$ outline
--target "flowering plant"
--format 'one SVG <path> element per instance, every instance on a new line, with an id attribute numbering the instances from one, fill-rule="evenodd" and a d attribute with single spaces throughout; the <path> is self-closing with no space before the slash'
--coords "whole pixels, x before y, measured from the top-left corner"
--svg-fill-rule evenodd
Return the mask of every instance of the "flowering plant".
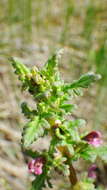
<path id="1" fill-rule="evenodd" d="M 27 67 L 16 58 L 11 58 L 11 62 L 13 66 L 18 77 L 22 84 L 22 90 L 28 91 L 32 96 L 34 101 L 35 109 L 31 108 L 26 102 L 22 103 L 21 107 L 23 113 L 28 120 L 23 129 L 22 138 L 22 146 L 25 153 L 32 158 L 28 165 L 28 171 L 36 177 L 32 183 L 31 190 L 41 190 L 47 185 L 52 189 L 51 177 L 51 173 L 53 169 L 70 178 L 70 189 L 75 190 L 80 190 L 80 188 L 87 190 L 94 190 L 95 188 L 91 180 L 87 180 L 96 176 L 92 168 L 88 171 L 86 180 L 79 180 L 77 177 L 76 171 L 73 165 L 75 161 L 81 158 L 89 161 L 94 163 L 98 156 L 103 160 L 106 160 L 107 148 L 104 146 L 101 133 L 98 131 L 87 132 L 85 135 L 80 133 L 79 128 L 85 125 L 85 121 L 82 119 L 68 119 L 67 115 L 72 114 L 74 110 L 77 106 L 73 104 L 69 103 L 75 95 L 80 96 L 83 88 L 88 88 L 90 84 L 101 78 L 100 76 L 91 72 L 83 75 L 77 80 L 76 80 L 71 83 L 64 83 L 60 76 L 58 69 L 58 61 L 61 56 L 62 51 L 61 50 L 56 53 L 50 58 L 48 60 L 41 70 L 40 70 L 35 66 L 31 69 Z M 36 151 L 32 151 L 31 144 L 33 143 L 41 137 L 44 138 L 44 136 L 51 137 L 49 148 L 48 150 L 43 150 L 42 152 Z"/>

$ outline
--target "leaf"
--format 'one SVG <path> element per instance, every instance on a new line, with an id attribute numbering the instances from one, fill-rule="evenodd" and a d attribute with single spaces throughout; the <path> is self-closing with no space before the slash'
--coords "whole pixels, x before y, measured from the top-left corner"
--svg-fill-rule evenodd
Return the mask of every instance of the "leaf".
<path id="1" fill-rule="evenodd" d="M 74 149 L 72 145 L 71 144 L 67 144 L 67 147 L 69 152 L 73 157 L 74 153 Z"/>
<path id="2" fill-rule="evenodd" d="M 71 140 L 75 142 L 77 141 L 78 143 L 80 140 L 80 138 L 78 130 L 76 127 L 82 125 L 80 124 L 84 124 L 84 120 L 80 119 L 72 121 L 70 121 L 67 122 L 67 120 L 64 124 L 67 126 L 66 129 L 67 130 Z"/>
<path id="3" fill-rule="evenodd" d="M 97 157 L 96 148 L 89 146 L 88 147 L 83 149 L 80 153 L 81 157 L 86 160 L 93 162 L 95 162 L 95 161 Z"/>
<path id="4" fill-rule="evenodd" d="M 80 127 L 85 125 L 86 123 L 86 121 L 82 119 L 75 119 L 77 120 L 70 121 L 68 125 L 69 128 L 75 127 L 79 126 Z"/>
<path id="5" fill-rule="evenodd" d="M 82 75 L 79 80 L 75 80 L 74 82 L 70 84 L 65 84 L 67 85 L 63 86 L 63 91 L 65 91 L 65 92 L 69 90 L 69 89 L 82 88 L 88 88 L 90 84 L 100 79 L 102 77 L 98 74 L 94 74 L 93 72 L 89 72 L 89 73 Z"/>
<path id="6" fill-rule="evenodd" d="M 75 186 L 74 186 L 72 190 L 81 190 L 79 189 L 86 190 L 96 190 L 95 186 L 93 186 L 95 185 L 91 183 L 93 182 L 82 181 L 78 181 Z"/>
<path id="7" fill-rule="evenodd" d="M 84 159 L 89 160 L 92 162 L 94 162 L 98 156 L 101 160 L 102 160 L 107 163 L 107 146 L 105 145 L 106 146 L 101 146 L 94 148 L 96 147 L 89 147 L 91 146 L 87 147 L 88 148 L 83 150 L 85 151 L 81 152 L 81 155 Z"/>
<path id="8" fill-rule="evenodd" d="M 49 188 L 53 188 L 53 186 L 50 180 L 52 179 L 48 176 L 47 177 L 47 183 L 49 187 Z"/>
<path id="9" fill-rule="evenodd" d="M 16 71 L 15 70 L 16 74 L 21 75 L 25 74 L 23 75 L 30 74 L 30 70 L 17 58 L 16 57 L 12 57 L 11 59 L 10 57 L 10 60 L 12 64 Z"/>
<path id="10" fill-rule="evenodd" d="M 32 121 L 28 122 L 26 126 L 24 127 L 23 132 L 23 136 L 22 140 L 24 147 L 26 147 L 33 143 L 34 139 L 35 141 L 37 137 L 41 135 L 43 135 L 43 130 L 40 131 L 40 128 L 39 121 L 40 123 L 39 116 L 36 116 Z"/>
<path id="11" fill-rule="evenodd" d="M 56 54 L 54 54 L 48 61 L 45 66 L 45 68 L 49 73 L 46 74 L 53 74 L 54 70 L 57 65 L 58 61 L 57 62 Z"/>
<path id="12" fill-rule="evenodd" d="M 66 153 L 73 156 L 74 154 L 73 142 L 70 140 L 70 141 L 67 139 L 63 139 L 63 141 L 62 139 L 58 145 L 58 150 L 63 153 L 65 154 Z"/>
<path id="13" fill-rule="evenodd" d="M 96 149 L 97 156 L 101 158 L 103 161 L 107 163 L 107 145 L 103 146 L 101 146 L 97 148 Z"/>
<path id="14" fill-rule="evenodd" d="M 43 135 L 45 131 L 45 129 L 49 128 L 50 125 L 49 124 L 45 119 L 41 119 L 40 121 L 39 116 L 36 116 L 34 119 L 27 123 L 27 124 L 24 128 L 23 132 L 23 136 L 22 140 L 24 147 L 27 147 L 32 144 L 34 140 L 38 139 L 39 137 L 43 136 Z"/>
<path id="15" fill-rule="evenodd" d="M 71 128 L 70 131 L 70 133 L 72 141 L 79 142 L 80 140 L 80 138 L 78 130 L 76 128 L 74 129 Z"/>
<path id="16" fill-rule="evenodd" d="M 58 169 L 60 171 L 66 176 L 69 176 L 69 166 L 65 161 L 67 160 L 66 157 L 59 157 L 61 156 L 57 157 L 56 158 L 53 162 L 54 167 Z"/>
<path id="17" fill-rule="evenodd" d="M 29 190 L 42 190 L 45 186 L 45 184 L 46 174 L 42 173 L 42 174 L 36 177 L 36 178 L 32 183 L 32 188 Z"/>
<path id="18" fill-rule="evenodd" d="M 71 112 L 75 109 L 76 109 L 76 105 L 72 104 L 63 104 L 59 106 L 61 107 L 60 108 L 64 109 L 64 110 L 66 113 Z"/>
<path id="19" fill-rule="evenodd" d="M 62 49 L 60 50 L 56 53 L 49 59 L 48 60 L 46 64 L 45 63 L 43 70 L 42 68 L 41 73 L 45 75 L 48 79 L 52 78 L 54 75 L 56 80 L 60 80 L 60 78 L 59 73 L 57 68 L 58 64 L 58 60 L 61 56 L 62 52 Z"/>
<path id="20" fill-rule="evenodd" d="M 40 156 L 40 153 L 36 152 L 38 151 L 33 151 L 29 149 L 23 151 L 23 153 L 27 156 L 31 156 L 29 157 L 35 158 Z"/>
<path id="21" fill-rule="evenodd" d="M 40 175 L 36 177 L 36 178 L 32 183 L 32 188 L 29 190 L 41 190 L 45 188 L 43 187 L 46 187 L 45 181 L 46 182 L 50 189 L 51 188 L 53 187 L 51 181 L 50 183 L 51 178 L 52 177 L 48 176 L 47 172 L 48 174 L 48 170 L 46 166 L 43 170 L 43 173 Z"/>
<path id="22" fill-rule="evenodd" d="M 69 166 L 70 165 L 67 165 L 63 163 L 59 166 L 59 168 L 62 172 L 64 175 L 65 176 L 69 176 L 70 175 Z"/>
<path id="23" fill-rule="evenodd" d="M 55 117 L 55 114 L 53 112 L 49 111 L 47 112 L 42 112 L 41 117 L 48 119 L 53 118 L 51 117 Z"/>
<path id="24" fill-rule="evenodd" d="M 51 128 L 50 127 L 50 125 L 48 121 L 43 118 L 42 117 L 40 124 L 41 122 L 42 127 L 46 128 L 47 129 Z"/>
<path id="25" fill-rule="evenodd" d="M 30 106 L 29 108 L 26 102 L 24 102 L 21 104 L 22 112 L 28 119 L 32 117 L 37 114 L 37 111 L 35 110 L 31 110 Z"/>
<path id="26" fill-rule="evenodd" d="M 74 81 L 74 86 L 79 87 L 86 88 L 92 83 L 100 79 L 102 77 L 98 74 L 94 74 L 93 72 L 89 72 L 89 73 L 82 75 L 78 81 L 75 83 Z"/>
<path id="27" fill-rule="evenodd" d="M 74 95 L 79 96 L 83 96 L 83 92 L 82 89 L 78 88 L 74 88 L 73 91 Z"/>

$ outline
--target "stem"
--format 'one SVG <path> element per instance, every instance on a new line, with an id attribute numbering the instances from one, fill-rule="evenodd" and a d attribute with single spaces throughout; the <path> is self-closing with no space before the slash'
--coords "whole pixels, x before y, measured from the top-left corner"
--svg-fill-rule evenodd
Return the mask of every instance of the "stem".
<path id="1" fill-rule="evenodd" d="M 53 138 L 50 143 L 49 152 L 48 152 L 50 156 L 52 156 L 55 150 L 56 144 L 57 144 L 57 140 L 56 137 L 53 137 Z"/>
<path id="2" fill-rule="evenodd" d="M 64 152 L 63 151 L 64 146 L 63 148 L 62 146 L 62 151 L 60 147 L 59 151 L 63 154 L 64 153 L 67 158 L 67 162 L 69 166 L 70 175 L 69 176 L 70 181 L 71 185 L 73 185 L 74 186 L 78 181 L 77 177 L 76 172 L 72 164 L 69 159 L 70 157 L 69 153 L 68 152 L 65 147 Z"/>
<path id="3" fill-rule="evenodd" d="M 73 186 L 77 183 L 78 179 L 77 180 L 76 172 L 72 164 L 70 164 L 70 170 L 69 168 L 70 172 L 70 173 L 69 177 L 70 181 Z"/>

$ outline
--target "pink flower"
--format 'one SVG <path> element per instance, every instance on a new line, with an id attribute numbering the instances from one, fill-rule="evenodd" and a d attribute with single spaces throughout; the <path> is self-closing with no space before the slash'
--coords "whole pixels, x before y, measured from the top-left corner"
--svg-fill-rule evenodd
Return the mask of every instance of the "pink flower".
<path id="1" fill-rule="evenodd" d="M 88 142 L 88 144 L 90 144 L 94 146 L 95 147 L 99 147 L 102 143 L 103 142 L 101 138 L 102 136 L 100 132 L 98 131 L 93 131 L 91 132 L 83 138 L 84 140 Z"/>
<path id="2" fill-rule="evenodd" d="M 97 170 L 97 166 L 94 164 L 89 168 L 88 173 L 88 177 L 94 179 L 98 178 L 97 177 L 96 170 Z"/>
<path id="3" fill-rule="evenodd" d="M 38 157 L 38 158 L 31 160 L 28 164 L 28 168 L 30 173 L 32 173 L 36 175 L 38 175 L 42 174 L 42 170 L 44 163 L 44 159 L 42 157 Z"/>

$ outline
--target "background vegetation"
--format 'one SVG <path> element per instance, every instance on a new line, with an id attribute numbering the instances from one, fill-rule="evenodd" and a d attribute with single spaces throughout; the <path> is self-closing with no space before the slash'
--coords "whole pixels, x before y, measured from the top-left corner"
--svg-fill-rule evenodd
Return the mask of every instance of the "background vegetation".
<path id="1" fill-rule="evenodd" d="M 75 100 L 78 104 L 79 108 L 79 112 L 76 112 L 73 117 L 80 117 L 86 119 L 87 123 L 87 128 L 90 130 L 94 128 L 103 132 L 105 141 L 107 137 L 106 133 L 107 129 L 107 102 L 106 98 L 107 90 L 107 0 L 63 0 L 40 0 L 1 0 L 0 3 L 0 75 L 0 172 L 0 190 L 25 190 L 28 186 L 28 175 L 25 161 L 25 157 L 22 153 L 20 147 L 20 132 L 23 125 L 24 119 L 22 116 L 20 108 L 20 99 L 24 100 L 29 98 L 29 102 L 31 101 L 29 96 L 26 94 L 21 95 L 19 88 L 20 85 L 16 77 L 14 76 L 12 68 L 9 64 L 8 57 L 13 56 L 21 57 L 25 64 L 31 66 L 35 64 L 41 67 L 47 59 L 49 55 L 59 48 L 63 48 L 66 49 L 59 67 L 63 78 L 67 81 L 71 81 L 87 71 L 93 70 L 102 75 L 100 82 L 93 86 L 90 91 L 86 91 L 85 95 L 79 99 L 80 101 Z M 99 182 L 106 190 L 107 186 L 107 182 L 106 178 L 107 174 L 107 165 L 104 163 L 99 163 Z M 60 177 L 53 174 L 55 182 L 57 179 L 57 190 L 62 190 L 66 187 L 67 181 L 64 182 Z M 77 170 L 79 174 L 82 168 L 87 168 L 83 164 L 79 165 L 77 164 Z M 49 143 L 45 140 L 42 149 Z M 35 145 L 39 147 L 40 142 Z"/>

